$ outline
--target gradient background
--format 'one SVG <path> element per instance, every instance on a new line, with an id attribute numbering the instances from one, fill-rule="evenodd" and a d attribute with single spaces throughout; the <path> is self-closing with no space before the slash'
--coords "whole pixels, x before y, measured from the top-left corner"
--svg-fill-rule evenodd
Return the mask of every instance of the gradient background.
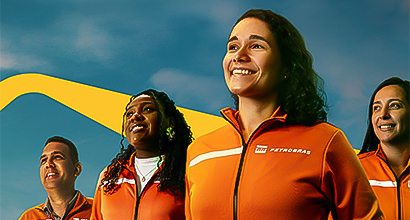
<path id="1" fill-rule="evenodd" d="M 179 106 L 216 115 L 221 108 L 233 105 L 224 82 L 221 62 L 226 51 L 226 42 L 233 24 L 249 8 L 268 8 L 288 18 L 302 33 L 315 60 L 315 69 L 323 77 L 330 106 L 329 121 L 343 130 L 354 148 L 359 149 L 365 132 L 367 107 L 372 91 L 381 81 L 392 75 L 409 79 L 409 0 L 326 1 L 322 0 L 301 1 L 291 0 L 219 0 L 197 1 L 178 0 L 172 1 L 143 1 L 139 0 L 113 1 L 73 0 L 69 1 L 23 0 L 2 0 L 1 5 L 1 47 L 0 80 L 22 73 L 36 72 L 102 88 L 127 94 L 133 94 L 150 87 L 167 91 Z M 77 186 L 86 196 L 93 197 L 99 172 L 107 165 L 118 151 L 120 135 L 49 98 L 39 94 L 27 94 L 18 98 L 0 112 L 1 173 L 0 177 L 1 195 L 0 219 L 17 219 L 24 210 L 45 201 L 47 194 L 39 180 L 39 160 L 45 140 L 51 135 L 62 135 L 69 138 L 77 145 L 84 168 L 83 172 L 77 181 Z"/>

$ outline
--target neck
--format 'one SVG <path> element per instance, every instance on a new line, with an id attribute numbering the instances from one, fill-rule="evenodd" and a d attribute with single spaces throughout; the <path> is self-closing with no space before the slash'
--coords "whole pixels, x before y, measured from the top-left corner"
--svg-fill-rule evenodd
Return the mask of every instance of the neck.
<path id="1" fill-rule="evenodd" d="M 66 188 L 64 189 L 48 191 L 48 194 L 49 200 L 54 212 L 61 217 L 64 215 L 65 211 L 66 208 L 70 200 L 72 199 L 75 194 L 75 191 L 73 186 L 72 189 L 68 190 Z"/>
<path id="2" fill-rule="evenodd" d="M 388 142 L 381 142 L 381 146 L 386 156 L 389 163 L 397 177 L 399 177 L 402 172 L 403 172 L 407 165 L 410 157 L 410 153 L 409 142 L 408 140 L 403 143 L 399 144 L 392 144 Z"/>
<path id="3" fill-rule="evenodd" d="M 270 97 L 256 99 L 244 97 L 239 97 L 239 122 L 241 126 L 242 132 L 246 142 L 247 142 L 250 136 L 255 130 L 263 121 L 271 116 L 278 107 L 278 105 L 275 98 L 268 96 Z"/>
<path id="4" fill-rule="evenodd" d="M 139 146 L 134 146 L 135 152 L 135 156 L 138 158 L 148 158 L 155 157 L 159 156 L 159 147 L 151 147 L 154 145 L 150 144 L 146 145 L 148 146 L 144 146 L 138 145 Z"/>

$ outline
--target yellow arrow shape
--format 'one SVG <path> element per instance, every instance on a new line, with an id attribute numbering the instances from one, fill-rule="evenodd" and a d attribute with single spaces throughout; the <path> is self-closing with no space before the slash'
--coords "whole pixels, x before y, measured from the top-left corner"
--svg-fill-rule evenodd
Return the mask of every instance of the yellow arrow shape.
<path id="1" fill-rule="evenodd" d="M 10 77 L 0 82 L 0 111 L 15 99 L 21 95 L 29 93 L 41 93 L 53 99 L 118 133 L 121 133 L 122 117 L 126 105 L 130 99 L 130 95 L 120 93 L 74 82 L 53 77 L 35 73 L 27 73 Z M 217 129 L 226 124 L 225 120 L 216 116 L 178 107 L 179 110 L 183 113 L 187 123 L 191 126 L 194 136 L 198 137 Z M 356 153 L 360 152 L 354 148 Z"/>
<path id="2" fill-rule="evenodd" d="M 0 82 L 0 111 L 18 97 L 24 94 L 31 93 L 41 93 L 61 103 L 95 121 L 118 133 L 121 133 L 122 117 L 126 105 L 130 99 L 130 95 L 128 95 L 99 88 L 36 73 L 27 73 L 10 77 Z M 221 127 L 226 124 L 225 120 L 220 117 L 178 107 L 178 108 L 184 115 L 187 122 L 191 127 L 195 137 L 201 136 Z"/>

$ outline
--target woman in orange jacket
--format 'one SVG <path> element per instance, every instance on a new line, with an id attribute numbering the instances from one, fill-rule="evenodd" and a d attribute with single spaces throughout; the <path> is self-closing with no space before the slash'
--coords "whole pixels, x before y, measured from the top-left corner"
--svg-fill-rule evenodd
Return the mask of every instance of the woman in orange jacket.
<path id="1" fill-rule="evenodd" d="M 237 104 L 237 110 L 227 108 L 220 111 L 229 124 L 198 139 L 188 148 L 187 169 L 187 188 L 185 208 L 187 219 L 235 219 L 327 219 L 331 210 L 334 219 L 383 219 L 374 194 L 357 157 L 342 131 L 330 124 L 326 123 L 326 105 L 322 79 L 317 75 L 312 66 L 312 55 L 307 51 L 304 40 L 296 28 L 285 18 L 268 10 L 248 10 L 235 24 L 228 39 L 227 50 L 223 63 L 225 81 Z"/>
<path id="2" fill-rule="evenodd" d="M 106 169 L 101 173 L 96 190 L 92 212 L 91 219 L 160 219 L 185 219 L 184 214 L 185 173 L 186 149 L 192 141 L 192 133 L 183 116 L 176 108 L 173 101 L 164 93 L 150 89 L 131 97 L 130 101 L 126 107 L 123 119 L 123 134 L 121 142 L 121 150 Z M 123 146 L 124 133 L 129 143 L 127 147 Z"/>
<path id="3" fill-rule="evenodd" d="M 392 77 L 382 82 L 375 90 L 370 100 L 368 115 L 368 128 L 359 157 L 367 175 L 370 183 L 380 203 L 381 209 L 387 219 L 410 219 L 410 167 L 409 117 L 410 109 L 409 104 L 410 100 L 409 93 L 409 81 L 403 80 L 397 77 Z"/>

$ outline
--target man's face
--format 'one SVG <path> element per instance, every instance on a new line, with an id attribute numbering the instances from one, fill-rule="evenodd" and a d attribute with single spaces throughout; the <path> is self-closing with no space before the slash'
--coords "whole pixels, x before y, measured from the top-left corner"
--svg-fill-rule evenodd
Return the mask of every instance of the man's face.
<path id="1" fill-rule="evenodd" d="M 44 188 L 47 190 L 45 191 L 56 189 L 74 189 L 74 183 L 79 170 L 75 166 L 80 163 L 78 162 L 75 164 L 73 163 L 70 152 L 68 146 L 63 143 L 57 142 L 51 142 L 46 145 L 40 158 L 40 178 Z"/>

